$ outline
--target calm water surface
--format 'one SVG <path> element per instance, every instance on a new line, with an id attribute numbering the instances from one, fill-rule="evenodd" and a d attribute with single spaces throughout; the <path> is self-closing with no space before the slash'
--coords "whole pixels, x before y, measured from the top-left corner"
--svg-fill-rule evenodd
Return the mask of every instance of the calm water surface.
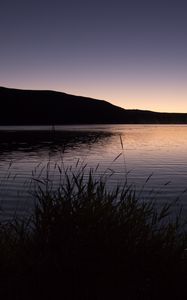
<path id="1" fill-rule="evenodd" d="M 95 168 L 99 164 L 97 174 L 101 175 L 104 173 L 109 175 L 114 171 L 113 175 L 109 180 L 110 187 L 124 182 L 127 177 L 128 183 L 136 186 L 137 194 L 141 191 L 146 179 L 151 175 L 149 181 L 145 184 L 142 195 L 145 199 L 157 198 L 156 202 L 172 201 L 180 195 L 180 202 L 184 207 L 184 213 L 187 213 L 187 194 L 185 190 L 187 187 L 187 125 L 87 125 L 82 126 L 56 126 L 55 131 L 46 126 L 16 127 L 1 127 L 0 132 L 0 203 L 3 217 L 8 218 L 16 211 L 21 214 L 31 209 L 33 202 L 31 195 L 27 192 L 32 189 L 33 183 L 32 177 L 45 177 L 45 167 L 50 164 L 51 175 L 55 183 L 58 181 L 59 175 L 57 164 L 65 167 L 71 165 L 76 166 L 78 160 L 80 165 L 87 164 L 87 171 L 90 167 Z"/>

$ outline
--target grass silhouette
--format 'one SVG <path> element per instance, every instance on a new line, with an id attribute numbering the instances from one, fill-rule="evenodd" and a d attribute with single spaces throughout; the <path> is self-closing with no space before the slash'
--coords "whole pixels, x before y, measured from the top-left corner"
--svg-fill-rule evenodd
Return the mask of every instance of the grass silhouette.
<path id="1" fill-rule="evenodd" d="M 180 224 L 180 215 L 174 220 L 169 218 L 171 205 L 165 204 L 158 211 L 153 202 L 145 202 L 136 195 L 136 190 L 125 182 L 123 186 L 118 186 L 112 190 L 107 187 L 106 177 L 97 177 L 92 169 L 85 177 L 85 168 L 81 167 L 76 172 L 71 168 L 63 169 L 59 166 L 59 172 L 62 179 L 55 189 L 48 173 L 46 178 L 34 178 L 35 188 L 33 195 L 35 202 L 34 210 L 31 216 L 22 220 L 16 219 L 0 226 L 0 292 L 3 299 L 114 299 L 173 299 L 182 298 L 182 292 L 187 296 L 186 280 L 187 272 L 187 267 L 185 255 L 186 241 L 186 234 Z"/>

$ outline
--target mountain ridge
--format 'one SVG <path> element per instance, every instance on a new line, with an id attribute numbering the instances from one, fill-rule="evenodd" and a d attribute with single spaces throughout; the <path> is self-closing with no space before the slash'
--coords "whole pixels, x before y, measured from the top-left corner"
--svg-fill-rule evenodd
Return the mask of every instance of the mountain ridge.
<path id="1" fill-rule="evenodd" d="M 60 125 L 67 124 L 113 124 L 115 123 L 128 124 L 187 124 L 187 113 L 176 113 L 156 112 L 148 110 L 130 109 L 125 109 L 115 105 L 105 100 L 96 99 L 89 97 L 72 95 L 62 92 L 50 90 L 28 90 L 4 87 L 0 86 L 0 93 L 1 106 L 0 113 L 0 125 L 52 125 L 56 124 Z"/>

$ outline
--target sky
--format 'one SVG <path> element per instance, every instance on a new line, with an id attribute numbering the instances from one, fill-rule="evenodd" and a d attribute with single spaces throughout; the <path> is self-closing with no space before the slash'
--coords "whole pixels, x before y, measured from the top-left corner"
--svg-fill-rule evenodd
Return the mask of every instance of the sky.
<path id="1" fill-rule="evenodd" d="M 55 90 L 77 95 L 88 96 L 94 98 L 106 100 L 116 105 L 129 109 L 135 108 L 158 111 L 177 112 L 187 112 L 187 1 L 149 0 L 60 0 L 1 0 L 0 15 L 0 86 L 25 89 L 38 89 Z"/>

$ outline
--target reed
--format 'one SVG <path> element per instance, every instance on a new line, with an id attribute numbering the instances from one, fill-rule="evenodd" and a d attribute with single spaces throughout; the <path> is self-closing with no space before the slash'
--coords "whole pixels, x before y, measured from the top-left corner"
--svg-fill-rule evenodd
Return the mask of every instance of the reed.
<path id="1" fill-rule="evenodd" d="M 179 298 L 179 292 L 187 293 L 186 283 L 187 269 L 185 250 L 187 243 L 186 234 L 180 223 L 180 213 L 175 220 L 169 218 L 171 206 L 165 203 L 160 210 L 156 209 L 153 201 L 146 202 L 136 196 L 135 188 L 128 185 L 126 180 L 123 186 L 118 186 L 112 190 L 108 189 L 106 178 L 96 176 L 92 169 L 85 177 L 85 168 L 81 167 L 76 172 L 71 168 L 63 169 L 59 166 L 59 173 L 61 177 L 58 187 L 54 188 L 48 173 L 46 178 L 34 178 L 35 190 L 32 194 L 35 202 L 34 211 L 29 218 L 22 220 L 16 219 L 0 226 L 0 266 L 1 286 L 0 291 L 3 299 L 58 299 L 164 299 L 168 298 L 175 299 Z"/>

